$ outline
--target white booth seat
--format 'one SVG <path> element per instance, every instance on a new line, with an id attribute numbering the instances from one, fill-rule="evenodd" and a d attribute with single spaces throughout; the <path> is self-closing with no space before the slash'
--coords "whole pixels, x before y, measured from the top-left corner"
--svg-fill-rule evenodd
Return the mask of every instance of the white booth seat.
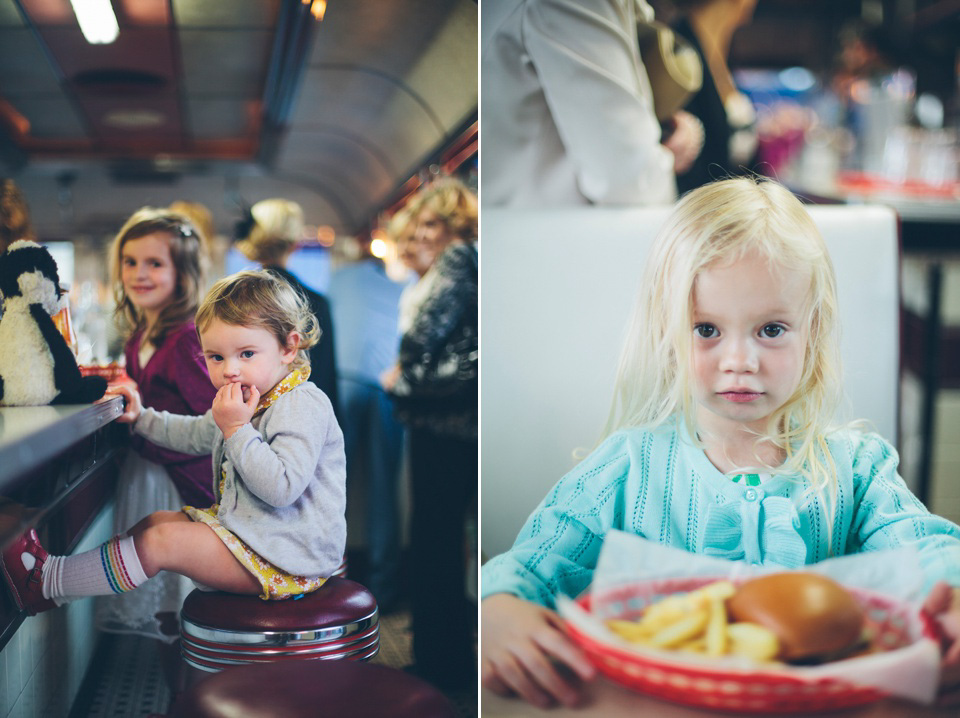
<path id="1" fill-rule="evenodd" d="M 644 261 L 652 240 L 670 208 L 619 209 L 594 207 L 558 210 L 483 209 L 481 264 L 481 481 L 482 551 L 489 557 L 509 548 L 526 517 L 554 484 L 597 444 L 610 407 L 617 362 Z M 867 418 L 884 437 L 896 443 L 899 375 L 899 241 L 896 213 L 880 206 L 817 206 L 809 208 L 830 249 L 838 277 L 846 399 L 842 419 Z"/>

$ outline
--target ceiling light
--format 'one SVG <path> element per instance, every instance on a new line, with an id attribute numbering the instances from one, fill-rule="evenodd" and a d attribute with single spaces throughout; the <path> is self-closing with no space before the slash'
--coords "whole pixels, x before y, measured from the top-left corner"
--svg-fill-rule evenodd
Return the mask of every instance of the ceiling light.
<path id="1" fill-rule="evenodd" d="M 164 124 L 166 118 L 162 113 L 148 109 L 121 109 L 108 112 L 102 118 L 103 125 L 126 130 L 141 130 L 155 128 Z"/>
<path id="2" fill-rule="evenodd" d="M 313 0 L 310 10 L 314 18 L 318 21 L 322 21 L 324 16 L 327 4 L 327 0 Z"/>
<path id="3" fill-rule="evenodd" d="M 72 6 L 81 30 L 86 40 L 91 44 L 110 44 L 118 37 L 119 31 L 118 24 L 110 0 L 70 0 Z"/>

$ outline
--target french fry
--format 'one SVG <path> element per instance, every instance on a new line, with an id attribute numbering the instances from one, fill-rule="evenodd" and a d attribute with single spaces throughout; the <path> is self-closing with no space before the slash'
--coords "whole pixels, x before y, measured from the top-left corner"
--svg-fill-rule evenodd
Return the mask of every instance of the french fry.
<path id="1" fill-rule="evenodd" d="M 702 636 L 691 639 L 680 644 L 675 647 L 675 650 L 688 653 L 702 654 L 706 653 L 707 649 L 705 640 Z"/>
<path id="2" fill-rule="evenodd" d="M 776 635 L 759 625 L 748 623 L 728 623 L 726 601 L 736 589 L 730 581 L 717 581 L 685 594 L 669 596 L 649 606 L 637 622 L 610 618 L 606 623 L 609 629 L 626 640 L 643 645 L 715 657 L 726 655 L 744 656 L 757 661 L 772 661 L 781 650 Z"/>
<path id="3" fill-rule="evenodd" d="M 718 599 L 722 601 L 733 596 L 736 590 L 734 585 L 729 581 L 716 581 L 700 588 L 690 594 L 693 595 L 698 595 L 704 598 L 712 601 Z"/>
<path id="4" fill-rule="evenodd" d="M 626 640 L 634 642 L 644 642 L 650 637 L 650 632 L 646 626 L 639 622 L 616 619 L 611 619 L 607 621 L 608 628 Z"/>
<path id="5" fill-rule="evenodd" d="M 743 656 L 759 661 L 770 661 L 779 653 L 780 648 L 779 641 L 776 635 L 766 628 L 756 624 L 744 622 L 729 624 L 726 631 L 730 642 L 729 652 L 733 655 Z"/>
<path id="6" fill-rule="evenodd" d="M 713 598 L 710 602 L 708 611 L 709 617 L 706 629 L 705 642 L 707 655 L 714 656 L 725 655 L 727 644 L 727 622 L 726 607 L 722 598 Z"/>
<path id="7" fill-rule="evenodd" d="M 688 615 L 658 631 L 649 640 L 651 645 L 662 648 L 671 648 L 702 633 L 708 621 L 708 614 L 704 611 L 698 611 Z"/>
<path id="8" fill-rule="evenodd" d="M 639 622 L 649 627 L 651 633 L 684 618 L 690 612 L 685 596 L 670 596 L 648 607 Z"/>

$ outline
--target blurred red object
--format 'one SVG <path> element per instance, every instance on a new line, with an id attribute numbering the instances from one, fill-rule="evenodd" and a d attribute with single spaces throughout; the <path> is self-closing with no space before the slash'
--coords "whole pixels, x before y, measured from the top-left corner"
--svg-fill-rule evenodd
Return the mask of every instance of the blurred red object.
<path id="1" fill-rule="evenodd" d="M 80 369 L 82 376 L 101 376 L 108 380 L 108 384 L 134 383 L 125 370 L 123 366 L 116 362 L 112 362 L 104 365 L 81 365 Z"/>
<path id="2" fill-rule="evenodd" d="M 895 182 L 880 176 L 861 172 L 846 171 L 839 174 L 837 182 L 840 189 L 848 193 L 857 193 L 867 195 L 899 195 L 906 198 L 948 200 L 953 201 L 960 197 L 960 182 L 949 182 L 939 185 L 934 185 L 916 180 L 907 180 L 903 182 Z"/>
<path id="3" fill-rule="evenodd" d="M 52 316 L 54 324 L 59 332 L 63 337 L 71 351 L 76 355 L 77 347 L 77 338 L 73 328 L 69 305 L 65 303 L 60 310 Z"/>

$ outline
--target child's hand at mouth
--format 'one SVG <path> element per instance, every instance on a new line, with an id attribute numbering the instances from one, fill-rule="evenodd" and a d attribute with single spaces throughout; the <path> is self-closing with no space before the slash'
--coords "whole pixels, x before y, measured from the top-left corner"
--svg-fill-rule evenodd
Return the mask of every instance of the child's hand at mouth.
<path id="1" fill-rule="evenodd" d="M 212 406 L 213 417 L 216 423 L 223 433 L 225 439 L 229 439 L 239 428 L 250 422 L 259 402 L 260 394 L 256 386 L 243 387 L 238 381 L 223 385 L 218 391 Z"/>

